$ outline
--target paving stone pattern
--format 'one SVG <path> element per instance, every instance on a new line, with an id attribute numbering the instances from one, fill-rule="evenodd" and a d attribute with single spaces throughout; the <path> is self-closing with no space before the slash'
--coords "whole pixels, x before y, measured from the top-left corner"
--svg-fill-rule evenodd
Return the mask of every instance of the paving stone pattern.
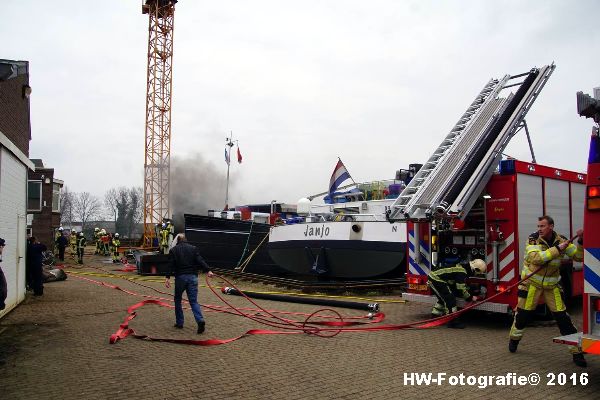
<path id="1" fill-rule="evenodd" d="M 321 338 L 305 334 L 249 336 L 227 345 L 206 347 L 154 342 L 128 338 L 113 345 L 109 344 L 109 338 L 126 316 L 126 308 L 142 299 L 116 290 L 92 284 L 71 276 L 65 281 L 46 284 L 43 297 L 35 297 L 28 293 L 26 300 L 0 321 L 0 399 L 7 399 L 277 399 L 372 399 L 453 398 L 472 399 L 507 398 L 550 399 L 593 399 L 600 388 L 600 358 L 587 355 L 588 369 L 575 367 L 565 346 L 553 344 L 551 338 L 559 334 L 555 324 L 544 322 L 529 328 L 516 354 L 507 351 L 508 325 L 504 319 L 482 314 L 467 317 L 467 329 L 455 330 L 444 327 L 426 330 L 344 333 L 332 338 Z M 203 335 L 197 335 L 191 311 L 185 311 L 186 324 L 183 330 L 173 329 L 174 310 L 152 305 L 141 308 L 130 326 L 138 332 L 156 337 L 189 338 L 228 338 L 237 336 L 249 329 L 271 329 L 244 318 L 205 310 L 207 329 Z M 492 386 L 482 389 L 472 386 L 451 385 L 447 382 L 428 386 L 404 384 L 404 374 L 412 372 L 454 375 L 505 375 L 511 372 L 521 375 L 540 373 L 541 383 L 537 386 Z M 402 323 L 428 318 L 428 308 L 422 305 L 382 303 L 382 310 L 386 315 L 386 323 Z M 171 292 L 159 282 L 140 282 L 146 287 L 121 279 L 90 276 L 90 278 L 114 284 L 141 294 L 168 297 L 152 289 Z M 547 373 L 578 373 L 588 373 L 588 385 L 547 386 Z M 310 313 L 318 308 L 310 305 L 260 301 L 265 308 Z M 92 267 L 114 270 L 115 266 L 98 257 L 89 257 L 86 267 L 75 272 L 100 272 Z M 200 288 L 201 304 L 222 304 L 207 288 Z M 248 306 L 242 298 L 227 297 L 236 306 Z M 338 309 L 343 315 L 361 315 L 357 311 Z M 581 327 L 580 310 L 574 312 L 576 324 Z"/>

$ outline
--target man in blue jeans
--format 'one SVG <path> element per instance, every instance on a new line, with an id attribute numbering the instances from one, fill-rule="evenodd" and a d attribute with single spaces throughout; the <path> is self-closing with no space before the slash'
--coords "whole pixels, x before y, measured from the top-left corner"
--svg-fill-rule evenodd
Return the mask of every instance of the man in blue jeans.
<path id="1" fill-rule="evenodd" d="M 169 271 L 166 276 L 165 283 L 165 288 L 170 288 L 170 276 L 175 275 L 175 286 L 174 293 L 176 322 L 174 327 L 182 330 L 184 322 L 184 317 L 182 305 L 182 296 L 184 291 L 186 292 L 193 314 L 198 326 L 197 333 L 200 334 L 204 332 L 205 328 L 205 323 L 200 306 L 197 301 L 198 289 L 198 271 L 201 269 L 207 272 L 209 277 L 214 276 L 208 265 L 201 256 L 198 249 L 194 246 L 188 243 L 184 234 L 177 234 L 177 243 L 169 252 Z"/>

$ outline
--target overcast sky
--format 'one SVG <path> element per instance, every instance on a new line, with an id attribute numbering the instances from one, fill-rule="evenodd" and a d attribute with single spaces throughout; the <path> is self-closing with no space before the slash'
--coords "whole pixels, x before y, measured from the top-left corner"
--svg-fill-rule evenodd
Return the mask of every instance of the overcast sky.
<path id="1" fill-rule="evenodd" d="M 577 116 L 575 94 L 579 90 L 592 94 L 592 88 L 600 85 L 600 31 L 598 27 L 600 1 L 465 1 L 428 1 L 280 0 L 226 1 L 182 0 L 176 5 L 173 72 L 172 159 L 197 162 L 198 170 L 210 173 L 215 180 L 184 188 L 197 201 L 219 203 L 224 196 L 225 163 L 224 158 L 225 137 L 232 131 L 244 158 L 242 165 L 232 162 L 230 205 L 272 201 L 296 202 L 300 197 L 325 191 L 339 155 L 356 182 L 392 178 L 396 170 L 428 158 L 488 80 L 556 62 L 557 68 L 526 118 L 539 164 L 585 172 L 591 121 Z M 87 191 L 102 197 L 108 188 L 120 186 L 143 186 L 144 137 L 148 16 L 141 13 L 141 0 L 2 0 L 0 10 L 0 58 L 30 61 L 32 139 L 29 157 L 42 159 L 73 192 Z M 530 160 L 525 134 L 520 132 L 505 152 L 519 159 Z"/>

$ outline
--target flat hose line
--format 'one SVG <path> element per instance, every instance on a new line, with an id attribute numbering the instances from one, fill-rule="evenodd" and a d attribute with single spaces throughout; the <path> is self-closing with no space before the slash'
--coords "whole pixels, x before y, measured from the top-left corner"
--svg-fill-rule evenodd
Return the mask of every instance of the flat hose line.
<path id="1" fill-rule="evenodd" d="M 271 330 L 251 329 L 236 337 L 225 339 L 208 339 L 202 340 L 186 339 L 158 338 L 136 333 L 133 329 L 129 327 L 129 322 L 135 318 L 137 314 L 136 310 L 148 304 L 155 304 L 163 307 L 174 308 L 172 304 L 166 303 L 174 300 L 163 298 L 152 298 L 136 303 L 127 309 L 128 314 L 115 333 L 110 336 L 109 343 L 113 344 L 129 336 L 139 339 L 162 342 L 205 346 L 227 344 L 250 335 L 293 334 L 310 334 L 321 337 L 333 337 L 343 332 L 359 332 L 384 331 L 410 329 L 426 329 L 436 327 L 444 324 L 473 308 L 490 301 L 503 293 L 501 292 L 447 315 L 408 323 L 372 326 L 367 326 L 382 322 L 385 318 L 384 314 L 380 312 L 374 314 L 369 322 L 356 321 L 360 317 L 347 318 L 355 321 L 344 321 L 343 317 L 336 311 L 331 309 L 320 309 L 307 316 L 303 321 L 294 320 L 278 317 L 276 311 L 269 311 L 261 307 L 225 278 L 215 275 L 242 293 L 243 297 L 257 308 L 261 313 L 250 314 L 243 312 L 241 308 L 234 306 L 222 297 L 210 283 L 210 278 L 206 275 L 206 283 L 208 287 L 230 309 L 224 310 L 209 306 L 203 306 L 209 309 L 241 316 L 262 324 L 284 330 Z M 154 297 L 147 295 L 143 295 L 123 289 L 117 286 L 82 277 L 75 276 L 79 279 L 122 291 L 127 294 L 145 297 Z M 336 315 L 338 321 L 310 321 L 326 311 Z M 527 280 L 542 268 L 542 266 L 513 285 L 509 286 L 506 290 L 510 290 Z M 266 319 L 262 314 L 272 317 L 275 322 Z M 321 318 L 335 318 L 330 315 L 322 315 Z M 302 313 L 293 313 L 297 315 Z"/>

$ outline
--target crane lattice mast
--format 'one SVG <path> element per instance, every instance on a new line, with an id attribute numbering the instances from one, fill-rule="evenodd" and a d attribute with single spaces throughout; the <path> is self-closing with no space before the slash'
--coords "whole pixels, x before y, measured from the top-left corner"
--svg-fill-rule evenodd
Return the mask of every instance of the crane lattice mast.
<path id="1" fill-rule="evenodd" d="M 175 4 L 178 0 L 145 0 L 142 5 L 142 14 L 149 14 L 149 25 L 147 67 L 147 84 L 146 107 L 145 141 L 144 184 L 144 245 L 153 246 L 153 240 L 156 236 L 155 226 L 170 216 L 169 198 L 171 125 L 172 73 L 174 18 Z"/>

